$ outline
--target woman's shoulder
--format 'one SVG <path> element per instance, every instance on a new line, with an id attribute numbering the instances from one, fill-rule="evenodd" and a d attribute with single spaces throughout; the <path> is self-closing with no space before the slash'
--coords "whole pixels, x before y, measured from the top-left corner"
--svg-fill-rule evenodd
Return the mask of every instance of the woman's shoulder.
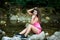
<path id="1" fill-rule="evenodd" d="M 36 18 L 37 19 L 38 19 L 37 15 Z"/>
<path id="2" fill-rule="evenodd" d="M 38 17 L 35 17 L 36 20 L 38 20 Z"/>

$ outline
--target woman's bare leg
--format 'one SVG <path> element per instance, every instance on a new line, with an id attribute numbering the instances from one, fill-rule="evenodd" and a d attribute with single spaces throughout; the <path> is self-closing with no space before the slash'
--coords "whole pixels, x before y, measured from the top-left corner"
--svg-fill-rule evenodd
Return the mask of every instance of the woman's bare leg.
<path id="1" fill-rule="evenodd" d="M 28 34 L 29 32 L 30 34 L 31 28 L 30 24 L 27 28 L 27 30 L 25 34 L 26 37 Z"/>
<path id="2" fill-rule="evenodd" d="M 27 32 L 26 30 L 25 36 L 26 36 L 30 33 L 31 29 L 34 33 L 37 33 L 39 29 L 38 29 L 32 25 L 29 25 L 29 27 L 27 27 Z"/>
<path id="3" fill-rule="evenodd" d="M 23 29 L 25 30 L 23 30 L 18 34 L 24 34 L 26 32 L 27 28 Z"/>
<path id="4" fill-rule="evenodd" d="M 25 29 L 20 32 L 19 34 L 23 34 L 27 31 L 29 24 Z"/>

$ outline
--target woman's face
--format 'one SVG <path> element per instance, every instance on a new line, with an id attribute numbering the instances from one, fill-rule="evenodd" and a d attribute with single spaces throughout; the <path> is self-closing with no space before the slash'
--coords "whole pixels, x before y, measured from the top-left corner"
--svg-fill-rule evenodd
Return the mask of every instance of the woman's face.
<path id="1" fill-rule="evenodd" d="M 35 9 L 33 13 L 35 15 L 37 15 L 37 11 Z"/>

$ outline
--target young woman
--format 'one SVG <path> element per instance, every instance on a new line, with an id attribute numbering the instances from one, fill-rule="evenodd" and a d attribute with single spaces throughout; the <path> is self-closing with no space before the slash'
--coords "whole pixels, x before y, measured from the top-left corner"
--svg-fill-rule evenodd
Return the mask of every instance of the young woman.
<path id="1" fill-rule="evenodd" d="M 40 34 L 42 30 L 40 23 L 40 15 L 38 14 L 40 14 L 38 9 L 35 7 L 35 8 L 27 10 L 28 13 L 30 13 L 28 14 L 32 16 L 30 24 L 27 26 L 29 27 L 27 27 L 22 31 L 18 34 L 24 34 L 25 38 L 30 32 L 31 31 L 33 31 L 33 33 Z"/>

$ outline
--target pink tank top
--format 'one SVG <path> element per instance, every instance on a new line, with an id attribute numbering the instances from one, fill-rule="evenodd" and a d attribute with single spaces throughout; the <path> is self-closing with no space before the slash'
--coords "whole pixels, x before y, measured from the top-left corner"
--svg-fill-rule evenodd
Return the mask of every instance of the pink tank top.
<path id="1" fill-rule="evenodd" d="M 41 29 L 41 26 L 39 22 L 35 22 L 33 25 L 38 28 Z"/>

